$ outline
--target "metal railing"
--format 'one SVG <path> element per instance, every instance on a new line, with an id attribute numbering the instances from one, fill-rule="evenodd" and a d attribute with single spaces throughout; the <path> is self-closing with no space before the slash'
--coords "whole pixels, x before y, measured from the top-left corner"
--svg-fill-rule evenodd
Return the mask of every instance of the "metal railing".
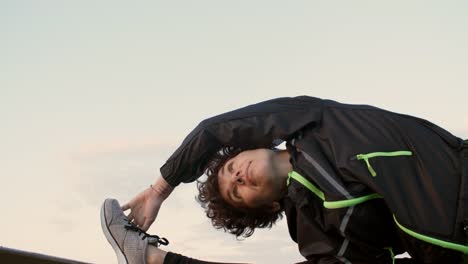
<path id="1" fill-rule="evenodd" d="M 30 264 L 90 264 L 90 263 L 72 260 L 64 258 L 57 257 L 31 252 L 9 248 L 0 246 L 0 263 L 11 264 L 21 264 L 25 263 Z"/>

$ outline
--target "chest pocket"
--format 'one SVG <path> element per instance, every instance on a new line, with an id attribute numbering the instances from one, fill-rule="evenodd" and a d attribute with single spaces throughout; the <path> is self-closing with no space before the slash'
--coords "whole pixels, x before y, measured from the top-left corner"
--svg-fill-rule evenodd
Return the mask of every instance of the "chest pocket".
<path id="1" fill-rule="evenodd" d="M 351 160 L 363 160 L 365 163 L 370 173 L 373 177 L 377 177 L 377 173 L 372 166 L 370 162 L 370 159 L 385 157 L 409 156 L 411 156 L 414 154 L 410 151 L 394 151 L 392 152 L 375 152 L 364 154 L 358 154 L 354 156 L 351 157 Z"/>

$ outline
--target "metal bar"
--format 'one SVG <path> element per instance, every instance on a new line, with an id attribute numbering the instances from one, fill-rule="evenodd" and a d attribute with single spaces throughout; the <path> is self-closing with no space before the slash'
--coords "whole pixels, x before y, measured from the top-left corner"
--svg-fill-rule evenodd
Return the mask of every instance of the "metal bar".
<path id="1" fill-rule="evenodd" d="M 31 252 L 9 248 L 0 246 L 0 263 L 17 263 L 40 264 L 90 264 L 90 263 L 72 260 L 64 258 L 57 257 Z"/>

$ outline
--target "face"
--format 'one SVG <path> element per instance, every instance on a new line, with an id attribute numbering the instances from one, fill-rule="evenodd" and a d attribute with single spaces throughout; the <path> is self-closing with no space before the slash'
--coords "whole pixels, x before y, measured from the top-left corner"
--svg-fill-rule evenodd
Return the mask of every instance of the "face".
<path id="1" fill-rule="evenodd" d="M 269 149 L 256 149 L 241 152 L 236 156 L 228 160 L 218 172 L 218 181 L 221 194 L 224 200 L 235 207 L 246 208 L 256 208 L 267 205 L 274 210 L 277 205 L 277 201 L 282 197 L 286 187 L 285 179 L 278 175 L 278 170 L 275 166 L 274 159 L 276 153 Z"/>

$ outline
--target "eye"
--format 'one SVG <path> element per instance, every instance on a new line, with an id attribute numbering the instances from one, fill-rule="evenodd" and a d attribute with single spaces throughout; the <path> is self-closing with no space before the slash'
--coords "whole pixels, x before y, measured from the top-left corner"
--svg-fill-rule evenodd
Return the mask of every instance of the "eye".
<path id="1" fill-rule="evenodd" d="M 228 165 L 228 169 L 227 167 L 228 171 L 228 172 L 232 173 L 233 171 L 233 162 L 230 162 Z"/>

